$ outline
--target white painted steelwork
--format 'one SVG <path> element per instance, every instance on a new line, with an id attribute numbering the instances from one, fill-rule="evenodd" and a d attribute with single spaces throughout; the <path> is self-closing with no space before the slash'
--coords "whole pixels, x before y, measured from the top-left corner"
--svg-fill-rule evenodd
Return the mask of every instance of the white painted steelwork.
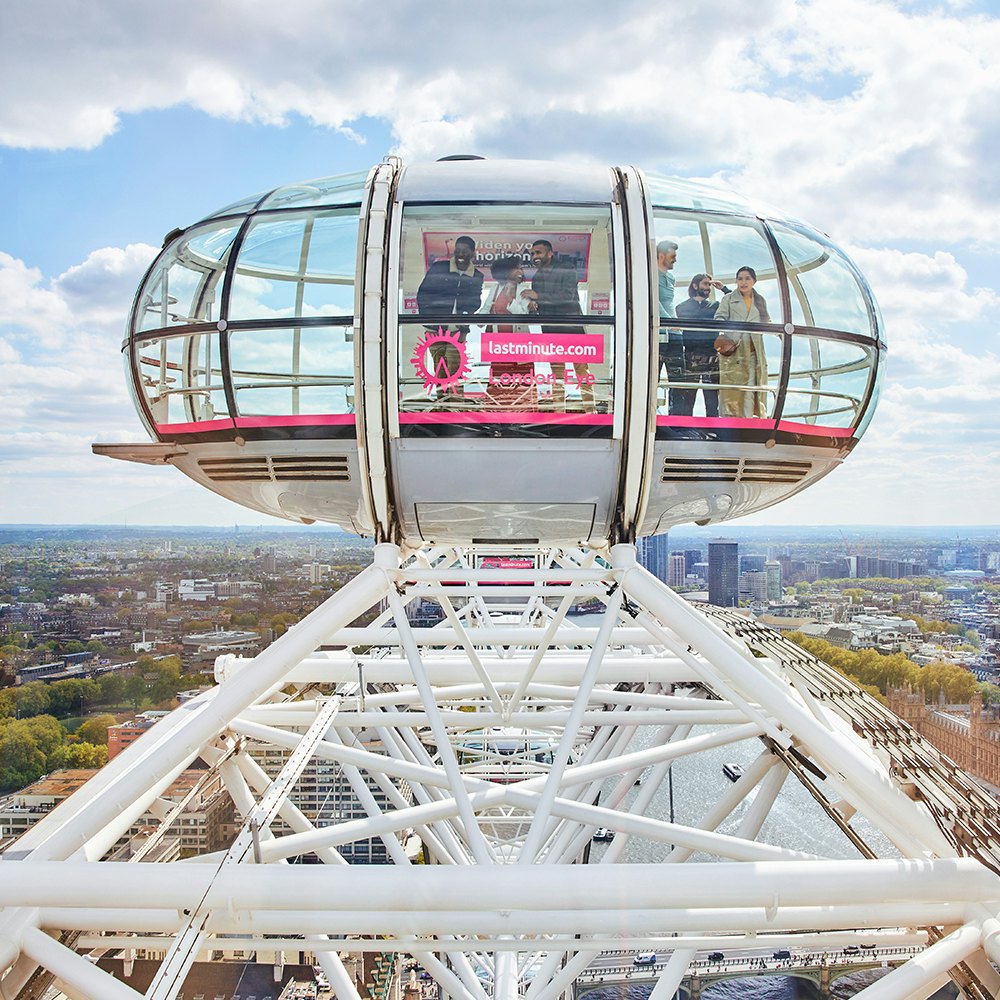
<path id="1" fill-rule="evenodd" d="M 228 207 L 170 237 L 138 289 L 123 348 L 135 403 L 154 443 L 94 447 L 113 457 L 173 465 L 203 486 L 249 507 L 298 521 L 333 521 L 378 541 L 373 564 L 253 660 L 220 656 L 214 689 L 165 718 L 12 846 L 0 864 L 0 1000 L 16 997 L 39 966 L 55 975 L 69 997 L 96 1000 L 139 996 L 75 952 L 143 951 L 162 959 L 147 1000 L 175 998 L 194 960 L 239 946 L 313 951 L 340 1000 L 360 1000 L 342 955 L 373 950 L 410 955 L 456 1000 L 559 1000 L 602 951 L 628 949 L 667 954 L 652 1000 L 668 1000 L 697 956 L 723 948 L 824 950 L 891 939 L 918 952 L 865 996 L 924 996 L 947 972 L 974 998 L 1000 993 L 998 809 L 855 687 L 756 623 L 721 613 L 706 617 L 636 565 L 634 540 L 686 521 L 724 521 L 797 493 L 844 461 L 872 416 L 885 346 L 875 298 L 855 266 L 818 231 L 715 189 L 626 168 L 469 159 L 407 165 L 392 157 L 367 173 L 286 186 Z M 159 797 L 198 758 L 229 794 L 242 825 L 229 849 L 162 866 L 107 861 L 118 839 L 152 807 L 170 834 L 185 817 Z M 754 313 L 695 309 L 705 275 L 731 283 L 756 271 Z M 307 779 L 350 798 L 358 809 L 331 813 L 302 794 Z M 788 811 L 811 809 L 822 838 L 782 838 Z M 351 844 L 378 840 L 390 866 L 348 865 Z M 720 325 L 743 345 L 739 364 L 716 359 L 712 345 Z M 419 601 L 441 607 L 440 625 L 412 628 L 407 615 Z M 720 775 L 720 754 L 744 767 L 735 784 Z M 678 775 L 689 783 L 675 814 Z"/>
<path id="2" fill-rule="evenodd" d="M 314 951 L 341 1000 L 359 1000 L 341 956 L 371 950 L 413 956 L 451 996 L 465 1000 L 557 1000 L 604 950 L 655 951 L 663 959 L 654 996 L 671 997 L 691 962 L 714 950 L 800 948 L 815 952 L 877 942 L 903 942 L 916 953 L 861 997 L 916 997 L 951 973 L 970 997 L 992 996 L 1000 989 L 1000 872 L 995 841 L 968 831 L 997 830 L 997 810 L 957 777 L 900 764 L 898 746 L 915 755 L 922 741 L 903 726 L 886 730 L 881 708 L 843 679 L 833 684 L 822 665 L 740 616 L 705 617 L 636 565 L 634 547 L 548 551 L 535 573 L 520 573 L 516 600 L 484 572 L 462 573 L 481 552 L 446 548 L 411 553 L 382 543 L 372 566 L 253 660 L 220 659 L 220 686 L 164 719 L 19 840 L 0 862 L 0 997 L 13 999 L 37 966 L 50 971 L 72 998 L 125 1000 L 141 995 L 76 953 L 138 948 L 163 960 L 147 1000 L 175 998 L 193 960 L 238 947 Z M 101 860 L 176 774 L 198 756 L 220 774 L 243 821 L 230 850 L 162 866 Z M 333 765 L 364 806 L 365 816 L 316 823 L 295 804 L 297 778 L 322 762 Z M 799 782 L 815 796 L 814 817 L 832 832 L 824 848 L 775 840 Z M 674 819 L 666 806 L 678 763 L 698 773 L 703 792 Z M 368 836 L 383 839 L 392 865 L 345 865 L 341 848 Z M 432 594 L 446 613 L 440 628 L 410 628 L 405 606 Z M 282 772 L 269 780 L 251 754 L 253 747 L 288 751 Z M 743 777 L 731 784 L 719 771 L 719 753 L 745 760 Z M 598 596 L 605 611 L 579 619 L 566 617 L 571 604 Z M 555 575 L 563 582 L 556 606 L 541 599 Z M 372 626 L 347 626 L 370 608 L 382 608 Z M 610 843 L 592 844 L 598 826 L 614 833 Z M 285 863 L 307 855 L 325 864 L 315 867 Z M 868 722 L 880 745 L 864 738 Z"/>

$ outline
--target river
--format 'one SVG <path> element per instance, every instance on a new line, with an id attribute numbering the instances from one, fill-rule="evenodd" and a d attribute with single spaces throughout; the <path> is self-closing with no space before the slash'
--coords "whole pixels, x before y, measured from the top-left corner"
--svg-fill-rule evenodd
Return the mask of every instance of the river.
<path id="1" fill-rule="evenodd" d="M 819 991 L 812 983 L 791 977 L 774 975 L 765 977 L 754 977 L 715 984 L 701 991 L 702 1000 L 823 1000 Z M 883 975 L 885 970 L 861 970 L 837 980 L 831 988 L 831 997 L 835 1000 L 848 1000 Z M 652 990 L 652 984 L 631 984 L 620 988 L 608 988 L 586 993 L 586 1000 L 647 1000 Z M 953 1000 L 957 995 L 957 991 L 953 986 L 935 992 L 929 1000 Z"/>
<path id="2" fill-rule="evenodd" d="M 764 749 L 758 740 L 750 740 L 702 752 L 695 758 L 682 758 L 673 765 L 672 792 L 666 782 L 652 801 L 645 815 L 670 820 L 672 811 L 677 823 L 696 826 L 707 806 L 726 790 L 730 783 L 721 769 L 729 761 L 747 767 Z M 768 843 L 809 852 L 829 858 L 848 859 L 860 857 L 856 849 L 794 777 L 789 776 L 757 839 Z M 773 974 L 717 983 L 702 991 L 702 1000 L 819 1000 L 821 995 L 811 982 L 785 975 Z M 834 982 L 830 995 L 837 1000 L 847 1000 L 889 971 L 880 969 L 857 971 Z M 666 845 L 631 839 L 620 860 L 626 863 L 655 863 L 663 860 L 669 849 Z M 650 984 L 632 984 L 587 993 L 586 1000 L 645 1000 L 652 988 Z M 856 817 L 853 825 L 880 857 L 899 857 L 890 842 L 864 818 Z M 720 832 L 733 834 L 748 805 L 744 801 L 720 828 Z M 651 742 L 652 732 L 644 729 L 636 737 L 630 749 L 639 749 Z M 598 863 L 608 845 L 596 843 L 592 846 L 591 863 Z M 932 995 L 934 1000 L 956 997 L 958 991 L 951 986 Z M 602 798 L 615 786 L 612 779 L 604 787 Z M 695 854 L 693 861 L 711 861 L 708 856 Z M 638 791 L 638 786 L 630 792 L 625 804 L 629 804 Z"/>

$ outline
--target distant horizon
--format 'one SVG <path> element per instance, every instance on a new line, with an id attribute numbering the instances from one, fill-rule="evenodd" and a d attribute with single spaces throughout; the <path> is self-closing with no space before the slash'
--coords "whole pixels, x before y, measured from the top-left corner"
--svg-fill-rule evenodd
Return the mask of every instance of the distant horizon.
<path id="1" fill-rule="evenodd" d="M 291 531 L 336 533 L 364 539 L 370 537 L 347 530 L 336 524 L 317 523 L 308 525 L 299 523 L 168 524 L 106 524 L 89 522 L 0 522 L 0 532 L 32 530 L 147 531 L 173 531 L 186 532 L 209 531 Z M 719 534 L 753 531 L 795 531 L 869 532 L 994 531 L 1000 533 L 1000 523 L 966 524 L 902 524 L 897 522 L 788 524 L 779 522 L 752 524 L 722 522 L 701 526 L 691 523 L 675 525 L 667 533 Z M 525 544 L 512 539 L 510 545 Z"/>

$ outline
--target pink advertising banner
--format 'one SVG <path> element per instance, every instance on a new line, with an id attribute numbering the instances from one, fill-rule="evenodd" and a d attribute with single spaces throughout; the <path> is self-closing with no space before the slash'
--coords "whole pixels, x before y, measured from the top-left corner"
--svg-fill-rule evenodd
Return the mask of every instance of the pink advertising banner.
<path id="1" fill-rule="evenodd" d="M 485 556 L 480 558 L 479 565 L 482 568 L 493 569 L 524 569 L 528 570 L 536 568 L 533 557 L 509 556 Z"/>
<path id="2" fill-rule="evenodd" d="M 589 259 L 591 237 L 589 233 L 510 232 L 478 232 L 427 232 L 423 234 L 425 268 L 435 261 L 450 258 L 454 248 L 454 242 L 459 236 L 467 235 L 476 241 L 475 266 L 482 270 L 487 278 L 491 278 L 490 266 L 494 261 L 513 256 L 520 258 L 525 272 L 525 278 L 530 280 L 535 270 L 531 260 L 531 246 L 537 239 L 544 239 L 551 243 L 554 251 L 562 258 L 575 262 L 578 280 L 585 283 L 588 279 Z"/>
<path id="3" fill-rule="evenodd" d="M 604 363 L 604 337 L 600 335 L 572 334 L 530 334 L 495 332 L 484 332 L 481 336 L 481 361 L 488 362 Z"/>

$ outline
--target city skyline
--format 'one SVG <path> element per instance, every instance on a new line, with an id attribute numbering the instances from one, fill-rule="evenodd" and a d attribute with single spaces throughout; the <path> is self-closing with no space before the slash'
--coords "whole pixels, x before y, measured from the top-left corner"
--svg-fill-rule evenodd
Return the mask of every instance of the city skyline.
<path id="1" fill-rule="evenodd" d="M 145 440 L 120 369 L 121 326 L 138 281 L 167 232 L 236 199 L 283 183 L 367 168 L 392 152 L 414 161 L 454 153 L 634 163 L 653 171 L 716 181 L 811 222 L 848 250 L 869 278 L 882 307 L 890 350 L 881 401 L 869 431 L 844 468 L 783 504 L 731 525 L 893 524 L 979 526 L 993 524 L 1000 481 L 1000 431 L 994 418 L 1000 391 L 998 237 L 992 225 L 1000 190 L 992 179 L 1000 79 L 995 62 L 1000 20 L 982 3 L 772 1 L 755 8 L 751 32 L 728 32 L 730 8 L 710 2 L 697 16 L 626 1 L 611 11 L 596 3 L 536 10 L 533 31 L 517 49 L 473 72 L 464 54 L 492 50 L 493 21 L 399 2 L 383 23 L 371 24 L 360 10 L 289 2 L 277 33 L 266 10 L 228 2 L 176 11 L 172 32 L 161 32 L 153 11 L 116 0 L 93 8 L 15 0 L 0 11 L 6 62 L 0 85 L 0 171 L 11 206 L 0 217 L 0 406 L 8 421 L 0 459 L 0 521 L 17 524 L 281 524 L 202 491 L 174 470 L 114 463 L 89 453 L 94 441 Z"/>

